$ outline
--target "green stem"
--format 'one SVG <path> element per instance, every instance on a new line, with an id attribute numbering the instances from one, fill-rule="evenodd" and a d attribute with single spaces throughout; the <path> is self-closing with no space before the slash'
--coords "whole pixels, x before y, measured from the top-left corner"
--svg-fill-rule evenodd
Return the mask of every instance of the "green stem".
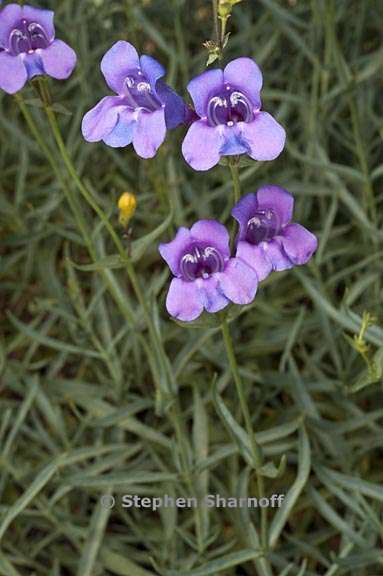
<path id="1" fill-rule="evenodd" d="M 92 259 L 96 260 L 97 256 L 96 252 L 92 244 L 84 219 L 79 210 L 76 198 L 71 191 L 64 178 L 54 156 L 42 137 L 21 95 L 18 93 L 15 98 L 28 126 L 41 149 L 47 158 L 63 190 L 74 215 L 76 220 L 76 223 L 84 239 L 84 240 Z"/>
<path id="2" fill-rule="evenodd" d="M 227 22 L 227 18 L 222 18 L 221 23 L 220 45 L 220 47 L 222 55 L 223 55 L 223 53 L 225 42 L 226 30 Z"/>
<path id="3" fill-rule="evenodd" d="M 242 380 L 234 351 L 234 347 L 226 317 L 221 325 L 221 328 L 227 356 L 236 388 L 247 432 L 249 437 L 254 470 L 255 470 L 257 485 L 259 499 L 264 498 L 265 494 L 264 480 L 261 471 L 263 460 L 262 451 L 256 439 L 251 420 L 250 414 Z M 264 506 L 261 510 L 261 541 L 262 547 L 265 553 L 267 552 L 268 542 L 268 525 L 267 510 Z"/>
<path id="4" fill-rule="evenodd" d="M 42 136 L 20 93 L 17 93 L 15 98 L 27 124 L 36 141 L 49 162 L 61 186 L 70 207 L 75 218 L 77 226 L 83 238 L 90 256 L 95 263 L 98 258 L 97 252 L 92 242 L 91 236 L 77 199 L 66 182 L 63 176 L 56 160 Z M 102 271 L 102 275 L 106 285 L 127 321 L 134 324 L 134 317 L 132 311 L 124 305 L 109 279 L 107 274 Z"/>
<path id="5" fill-rule="evenodd" d="M 377 222 L 377 217 L 375 200 L 373 187 L 372 186 L 369 170 L 367 158 L 361 132 L 358 110 L 355 102 L 351 94 L 349 97 L 349 104 L 350 110 L 355 143 L 356 147 L 356 152 L 364 179 L 364 186 L 363 190 L 364 194 L 364 203 L 366 214 L 370 213 L 372 221 L 376 226 Z"/>
<path id="6" fill-rule="evenodd" d="M 120 257 L 126 269 L 130 281 L 138 301 L 142 308 L 147 326 L 153 343 L 153 347 L 157 357 L 157 361 L 162 371 L 166 377 L 167 389 L 166 391 L 169 396 L 176 392 L 176 387 L 174 377 L 170 368 L 160 339 L 151 316 L 147 301 L 135 271 L 132 261 L 128 256 L 119 237 L 104 211 L 97 203 L 92 194 L 82 182 L 74 166 L 66 148 L 54 111 L 44 103 L 44 107 L 48 120 L 61 155 L 69 174 L 73 180 L 80 193 L 88 204 L 94 211 L 103 223 L 111 237 L 118 251 Z"/>
<path id="7" fill-rule="evenodd" d="M 233 192 L 234 204 L 237 204 L 241 197 L 241 192 L 239 174 L 239 169 L 237 164 L 233 162 L 230 162 L 229 165 L 230 170 L 233 184 Z M 237 222 L 233 218 L 230 237 L 230 243 L 231 251 L 235 250 L 234 249 L 235 243 L 235 239 L 237 228 Z"/>
<path id="8" fill-rule="evenodd" d="M 214 25 L 214 32 L 216 41 L 216 45 L 218 49 L 219 55 L 219 60 L 223 60 L 223 55 L 225 44 L 225 40 L 227 23 L 229 15 L 223 16 L 225 15 L 220 14 L 219 9 L 218 0 L 212 0 L 213 15 Z"/>
<path id="9" fill-rule="evenodd" d="M 212 0 L 213 17 L 214 25 L 214 30 L 216 41 L 217 46 L 220 48 L 221 45 L 220 40 L 220 28 L 218 14 L 218 0 Z M 220 59 L 222 56 L 222 52 L 220 52 Z"/>
<path id="10" fill-rule="evenodd" d="M 241 195 L 240 181 L 239 176 L 239 169 L 237 163 L 230 163 L 229 165 L 231 173 L 233 184 L 234 203 L 236 204 L 240 199 Z"/>

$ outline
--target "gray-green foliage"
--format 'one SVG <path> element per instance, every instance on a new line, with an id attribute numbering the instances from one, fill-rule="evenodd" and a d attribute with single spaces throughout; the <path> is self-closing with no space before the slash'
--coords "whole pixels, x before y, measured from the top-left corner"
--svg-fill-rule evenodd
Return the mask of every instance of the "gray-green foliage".
<path id="1" fill-rule="evenodd" d="M 202 323 L 191 331 L 170 321 L 163 307 L 169 276 L 155 246 L 171 237 L 176 227 L 207 216 L 227 220 L 232 200 L 229 170 L 223 165 L 206 174 L 194 173 L 180 156 L 181 131 L 171 134 L 155 160 L 140 161 L 131 149 L 119 150 L 83 143 L 80 131 L 81 117 L 106 91 L 97 63 L 115 40 L 127 38 L 142 51 L 152 53 L 167 66 L 169 82 L 185 95 L 186 81 L 204 68 L 206 54 L 201 44 L 211 36 L 210 4 L 202 0 L 83 0 L 39 3 L 55 9 L 58 34 L 79 52 L 79 68 L 68 82 L 51 84 L 58 118 L 76 167 L 119 233 L 116 200 L 125 189 L 136 192 L 139 204 L 132 225 L 132 255 L 150 313 L 167 355 L 159 374 L 158 351 L 151 346 L 143 311 L 108 233 L 65 176 L 80 202 L 98 258 L 92 262 L 61 188 L 10 96 L 0 94 L 0 296 L 1 318 L 0 357 L 1 390 L 0 407 L 0 575 L 5 576 L 56 576 L 251 575 L 263 570 L 259 552 L 259 514 L 245 509 L 173 510 L 102 510 L 98 503 L 101 493 L 180 496 L 209 493 L 238 496 L 256 495 L 255 481 L 248 467 L 249 439 L 240 422 L 238 402 L 217 325 Z M 270 558 L 274 573 L 286 576 L 377 576 L 383 573 L 383 530 L 382 275 L 382 117 L 381 80 L 383 57 L 380 32 L 383 10 L 377 0 L 247 0 L 237 5 L 229 22 L 227 57 L 255 56 L 264 73 L 263 107 L 277 116 L 289 134 L 285 152 L 277 161 L 241 168 L 242 192 L 254 191 L 262 183 L 278 183 L 296 195 L 295 218 L 320 236 L 320 246 L 310 266 L 294 271 L 272 274 L 260 287 L 254 304 L 241 312 L 230 325 L 257 437 L 268 464 L 265 470 L 267 493 L 289 494 L 281 509 L 269 509 Z M 32 87 L 23 93 L 43 138 L 60 160 Z M 178 391 L 179 407 L 166 394 L 167 363 Z"/>

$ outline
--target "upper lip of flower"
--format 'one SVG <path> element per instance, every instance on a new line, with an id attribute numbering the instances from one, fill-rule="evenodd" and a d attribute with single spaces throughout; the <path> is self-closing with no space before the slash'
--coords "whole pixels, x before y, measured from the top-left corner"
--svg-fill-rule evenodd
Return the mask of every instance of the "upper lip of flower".
<path id="1" fill-rule="evenodd" d="M 46 48 L 50 42 L 47 33 L 44 28 L 40 23 L 23 19 L 21 19 L 10 32 L 7 51 L 16 55 L 24 53 L 33 53 L 36 49 Z"/>
<path id="2" fill-rule="evenodd" d="M 55 38 L 55 34 L 53 21 L 54 17 L 54 12 L 50 10 L 35 8 L 27 5 L 21 6 L 17 4 L 8 4 L 2 10 L 3 21 L 0 27 L 0 48 L 12 55 L 17 55 L 20 53 L 27 53 L 36 49 L 45 48 L 51 44 Z M 28 49 L 19 51 L 15 45 L 15 36 L 18 36 L 18 44 L 21 38 L 31 45 Z M 41 46 L 33 47 L 33 40 L 37 40 L 37 36 L 47 45 Z"/>

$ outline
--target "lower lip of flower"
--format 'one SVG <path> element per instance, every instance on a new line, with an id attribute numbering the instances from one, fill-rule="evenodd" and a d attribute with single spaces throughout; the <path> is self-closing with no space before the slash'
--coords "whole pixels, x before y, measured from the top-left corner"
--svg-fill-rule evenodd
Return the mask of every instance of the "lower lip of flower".
<path id="1" fill-rule="evenodd" d="M 162 104 L 154 94 L 146 77 L 141 70 L 134 70 L 129 72 L 125 80 L 125 94 L 129 106 L 135 109 L 140 108 L 152 112 L 160 108 Z"/>
<path id="2" fill-rule="evenodd" d="M 47 48 L 50 42 L 49 41 L 48 36 L 43 26 L 36 22 L 32 22 L 22 19 L 10 33 L 8 45 L 9 47 L 9 52 L 14 55 L 33 52 L 38 49 L 43 49 Z"/>
<path id="3" fill-rule="evenodd" d="M 222 272 L 224 268 L 224 259 L 220 252 L 215 248 L 211 246 L 207 246 L 193 245 L 183 256 L 180 263 L 180 269 L 183 279 L 189 281 L 193 281 L 199 278 L 207 279 L 213 274 L 217 272 Z"/>
<path id="4" fill-rule="evenodd" d="M 217 94 L 211 97 L 208 103 L 207 110 L 207 118 L 208 122 L 211 126 L 215 126 L 225 124 L 229 126 L 232 126 L 238 122 L 251 122 L 254 117 L 252 104 L 248 97 L 242 92 L 225 83 L 224 88 Z"/>
<path id="5" fill-rule="evenodd" d="M 280 226 L 278 218 L 273 209 L 266 209 L 264 210 L 259 210 L 248 220 L 246 229 L 245 240 L 251 244 L 256 245 L 264 241 L 270 240 L 280 232 Z"/>

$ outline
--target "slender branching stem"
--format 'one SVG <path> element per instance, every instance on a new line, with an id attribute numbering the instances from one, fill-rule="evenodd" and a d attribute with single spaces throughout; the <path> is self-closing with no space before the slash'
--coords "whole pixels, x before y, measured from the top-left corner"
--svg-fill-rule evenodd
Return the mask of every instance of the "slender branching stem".
<path id="1" fill-rule="evenodd" d="M 161 369 L 166 376 L 167 386 L 167 393 L 170 395 L 175 393 L 175 383 L 173 374 L 166 358 L 162 343 L 157 330 L 154 324 L 144 292 L 138 278 L 132 261 L 129 257 L 117 233 L 103 209 L 98 204 L 90 190 L 85 185 L 80 178 L 74 165 L 69 155 L 64 141 L 53 109 L 44 102 L 43 102 L 46 115 L 63 161 L 69 174 L 80 193 L 87 203 L 94 211 L 102 222 L 110 235 L 116 247 L 122 262 L 126 269 L 130 281 L 137 299 L 143 311 L 148 330 L 153 341 L 153 347 L 157 357 Z"/>
<path id="2" fill-rule="evenodd" d="M 256 439 L 253 427 L 243 384 L 235 354 L 233 343 L 226 317 L 221 324 L 221 328 L 227 356 L 239 399 L 241 409 L 250 443 L 253 466 L 256 476 L 258 495 L 259 500 L 265 496 L 265 489 L 263 476 L 261 470 L 263 462 L 263 458 L 261 449 Z M 261 541 L 262 547 L 265 553 L 267 552 L 268 542 L 268 525 L 267 510 L 265 506 L 261 510 Z"/>

